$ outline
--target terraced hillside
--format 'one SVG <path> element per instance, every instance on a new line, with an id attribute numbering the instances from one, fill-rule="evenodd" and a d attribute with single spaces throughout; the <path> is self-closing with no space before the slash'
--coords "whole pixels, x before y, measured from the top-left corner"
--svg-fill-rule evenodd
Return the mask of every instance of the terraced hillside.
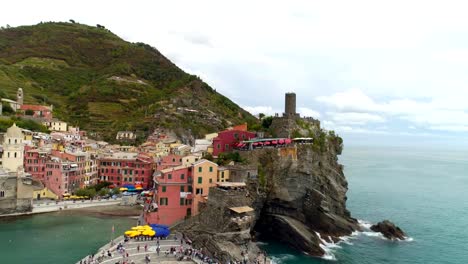
<path id="1" fill-rule="evenodd" d="M 117 130 L 134 130 L 142 137 L 156 127 L 170 128 L 181 135 L 199 135 L 221 129 L 232 124 L 244 122 L 256 124 L 256 119 L 230 100 L 217 92 L 197 77 L 184 72 L 154 48 L 146 44 L 126 42 L 103 27 L 95 27 L 74 23 L 42 23 L 37 25 L 0 29 L 0 97 L 14 99 L 18 87 L 22 87 L 25 94 L 25 103 L 54 104 L 54 115 L 73 124 L 95 133 L 96 137 L 112 141 Z"/>

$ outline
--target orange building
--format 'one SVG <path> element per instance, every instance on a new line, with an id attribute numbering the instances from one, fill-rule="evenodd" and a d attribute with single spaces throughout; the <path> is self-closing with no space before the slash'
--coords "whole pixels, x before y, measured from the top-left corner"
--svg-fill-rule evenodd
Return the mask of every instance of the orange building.
<path id="1" fill-rule="evenodd" d="M 201 160 L 192 164 L 192 168 L 193 182 L 193 192 L 194 190 L 193 201 L 194 204 L 193 209 L 193 215 L 198 214 L 199 210 L 200 203 L 206 202 L 209 192 L 209 188 L 216 186 L 218 171 L 218 166 L 216 163 L 206 160 Z"/>

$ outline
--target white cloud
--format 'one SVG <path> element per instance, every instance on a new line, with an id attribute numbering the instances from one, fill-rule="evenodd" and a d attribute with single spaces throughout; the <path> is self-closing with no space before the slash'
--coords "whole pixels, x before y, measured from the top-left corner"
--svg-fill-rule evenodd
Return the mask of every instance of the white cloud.
<path id="1" fill-rule="evenodd" d="M 301 116 L 306 117 L 320 118 L 321 116 L 319 112 L 309 108 L 305 107 L 299 107 L 298 110 Z"/>
<path id="2" fill-rule="evenodd" d="M 275 113 L 279 113 L 279 111 L 275 110 L 270 106 L 243 106 L 243 108 L 249 112 L 254 115 L 259 115 L 257 114 L 262 113 L 266 115 L 275 115 Z"/>
<path id="3" fill-rule="evenodd" d="M 328 112 L 327 114 L 334 122 L 339 124 L 356 125 L 365 125 L 369 123 L 382 123 L 386 121 L 383 117 L 380 116 L 375 114 L 363 113 L 350 112 L 346 113 L 338 113 Z"/>
<path id="4" fill-rule="evenodd" d="M 468 126 L 468 104 L 465 103 L 463 98 L 446 97 L 427 100 L 418 100 L 405 98 L 401 99 L 386 100 L 376 101 L 359 89 L 351 89 L 346 91 L 341 92 L 328 96 L 321 96 L 316 99 L 326 106 L 338 112 L 336 113 L 332 112 L 329 114 L 332 120 L 338 123 L 347 124 L 361 125 L 373 122 L 383 122 L 391 118 L 394 118 L 405 121 L 410 122 L 409 129 L 415 129 L 416 126 L 427 129 L 445 131 L 463 131 L 464 126 Z"/>

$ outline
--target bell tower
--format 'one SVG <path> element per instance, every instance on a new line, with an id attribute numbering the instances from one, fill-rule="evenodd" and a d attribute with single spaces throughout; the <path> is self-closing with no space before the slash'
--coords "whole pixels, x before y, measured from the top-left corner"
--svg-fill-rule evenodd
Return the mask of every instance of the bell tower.
<path id="1" fill-rule="evenodd" d="M 23 105 L 23 92 L 22 88 L 18 88 L 17 95 L 17 102 L 20 106 Z"/>
<path id="2" fill-rule="evenodd" d="M 2 159 L 2 164 L 4 168 L 10 171 L 15 172 L 19 169 L 23 167 L 24 150 L 24 146 L 23 139 L 24 136 L 20 128 L 13 124 L 13 126 L 7 129 L 4 137 L 3 148 L 4 151 Z"/>

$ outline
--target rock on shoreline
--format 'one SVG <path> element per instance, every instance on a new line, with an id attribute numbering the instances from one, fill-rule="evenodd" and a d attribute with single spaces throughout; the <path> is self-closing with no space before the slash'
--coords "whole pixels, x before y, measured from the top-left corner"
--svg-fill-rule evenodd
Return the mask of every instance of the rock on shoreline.
<path id="1" fill-rule="evenodd" d="M 370 229 L 375 232 L 379 232 L 383 234 L 385 238 L 392 240 L 404 240 L 406 239 L 406 235 L 400 228 L 390 221 L 389 220 L 385 220 L 383 221 L 378 223 L 374 225 L 372 225 Z"/>

